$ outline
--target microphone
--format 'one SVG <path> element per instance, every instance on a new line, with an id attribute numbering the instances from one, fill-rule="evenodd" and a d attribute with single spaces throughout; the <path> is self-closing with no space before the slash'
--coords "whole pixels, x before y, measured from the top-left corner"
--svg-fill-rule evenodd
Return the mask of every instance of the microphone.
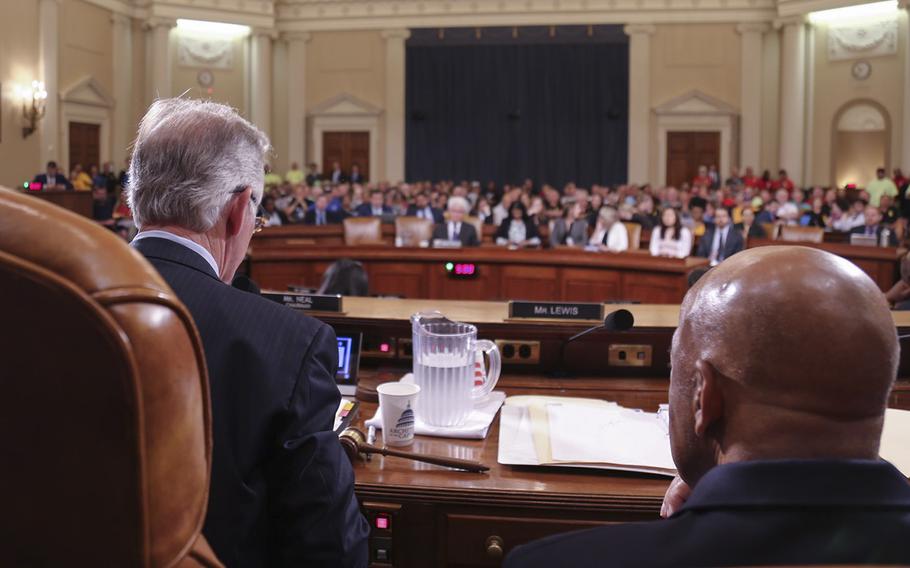
<path id="1" fill-rule="evenodd" d="M 565 365 L 565 351 L 568 344 L 586 335 L 595 331 L 602 330 L 613 332 L 623 332 L 632 328 L 634 324 L 634 315 L 628 310 L 624 309 L 620 309 L 609 313 L 604 319 L 603 324 L 595 326 L 574 335 L 560 345 L 559 358 L 559 368 L 551 372 L 550 376 L 557 378 L 569 377 L 569 373 L 564 369 Z"/>
<path id="2" fill-rule="evenodd" d="M 574 341 L 594 331 L 602 329 L 607 331 L 618 332 L 626 331 L 632 328 L 634 324 L 634 315 L 628 310 L 624 309 L 620 309 L 609 313 L 604 319 L 603 324 L 592 327 L 577 334 L 568 339 L 566 343 Z"/>
<path id="3" fill-rule="evenodd" d="M 261 291 L 258 285 L 251 279 L 248 276 L 240 274 L 235 276 L 231 283 L 232 287 L 257 295 L 261 295 Z"/>

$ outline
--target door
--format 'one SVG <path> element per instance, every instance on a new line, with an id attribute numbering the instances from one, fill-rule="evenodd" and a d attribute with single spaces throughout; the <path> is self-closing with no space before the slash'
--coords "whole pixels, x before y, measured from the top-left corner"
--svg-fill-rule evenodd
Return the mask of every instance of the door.
<path id="1" fill-rule="evenodd" d="M 370 140 L 368 131 L 358 131 L 354 132 L 323 132 L 323 155 L 322 174 L 329 175 L 332 171 L 332 166 L 335 161 L 340 162 L 341 168 L 345 175 L 350 175 L 351 167 L 354 163 L 358 164 L 360 172 L 366 180 L 370 180 L 369 164 L 370 154 L 369 150 Z"/>
<path id="2" fill-rule="evenodd" d="M 699 166 L 720 165 L 720 132 L 667 132 L 667 157 L 666 172 L 667 184 L 678 187 L 684 182 L 690 182 L 697 175 Z"/>
<path id="3" fill-rule="evenodd" d="M 100 125 L 74 122 L 69 122 L 69 165 L 71 169 L 77 163 L 82 165 L 84 171 L 88 172 L 92 165 L 100 166 Z"/>

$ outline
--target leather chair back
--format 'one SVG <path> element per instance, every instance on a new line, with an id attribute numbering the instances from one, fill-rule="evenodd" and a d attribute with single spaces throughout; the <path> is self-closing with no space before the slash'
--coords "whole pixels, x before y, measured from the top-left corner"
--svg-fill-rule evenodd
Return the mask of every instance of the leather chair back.
<path id="1" fill-rule="evenodd" d="M 350 217 L 343 220 L 344 232 L 345 245 L 372 244 L 382 244 L 381 221 L 380 217 Z"/>
<path id="2" fill-rule="evenodd" d="M 622 223 L 627 231 L 628 236 L 629 250 L 637 250 L 640 248 L 642 227 L 637 223 L 624 222 Z"/>
<path id="3" fill-rule="evenodd" d="M 207 375 L 201 342 L 190 315 L 150 264 L 117 236 L 92 221 L 34 197 L 0 188 L 0 312 L 4 321 L 0 333 L 0 453 L 4 465 L 0 469 L 0 566 L 92 566 L 179 567 L 220 565 L 200 533 L 206 512 L 211 460 L 211 420 Z"/>
<path id="4" fill-rule="evenodd" d="M 776 223 L 763 223 L 761 224 L 765 231 L 767 239 L 776 240 L 779 235 L 780 226 Z"/>
<path id="5" fill-rule="evenodd" d="M 824 229 L 817 227 L 807 227 L 782 225 L 780 229 L 779 239 L 783 241 L 794 242 L 804 242 L 819 243 L 823 242 L 824 234 Z"/>
<path id="6" fill-rule="evenodd" d="M 431 220 L 415 216 L 402 216 L 395 219 L 396 239 L 404 246 L 414 247 L 419 246 L 421 242 L 429 242 L 432 238 L 434 224 Z"/>

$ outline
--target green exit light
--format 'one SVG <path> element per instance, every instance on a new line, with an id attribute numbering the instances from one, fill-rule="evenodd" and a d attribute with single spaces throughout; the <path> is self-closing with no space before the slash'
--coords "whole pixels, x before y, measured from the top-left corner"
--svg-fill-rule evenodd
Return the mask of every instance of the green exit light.
<path id="1" fill-rule="evenodd" d="M 28 183 L 30 182 L 24 182 L 23 184 L 23 188 L 26 189 L 28 189 L 30 184 Z"/>
<path id="2" fill-rule="evenodd" d="M 454 269 L 454 263 L 450 262 L 447 262 L 445 265 L 445 269 L 450 272 Z"/>

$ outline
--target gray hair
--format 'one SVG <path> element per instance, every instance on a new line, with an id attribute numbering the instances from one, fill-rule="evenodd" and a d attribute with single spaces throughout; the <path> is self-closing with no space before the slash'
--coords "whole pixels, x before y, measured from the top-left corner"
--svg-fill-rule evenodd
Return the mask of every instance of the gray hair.
<path id="1" fill-rule="evenodd" d="M 611 225 L 618 220 L 618 212 L 616 208 L 605 206 L 600 209 L 599 213 L 599 217 L 605 225 Z"/>
<path id="2" fill-rule="evenodd" d="M 448 199 L 447 205 L 447 209 L 451 211 L 455 207 L 460 207 L 465 214 L 469 213 L 471 208 L 469 202 L 464 197 L 458 196 L 453 196 Z"/>
<path id="3" fill-rule="evenodd" d="M 178 98 L 156 100 L 142 119 L 134 145 L 126 190 L 127 200 L 138 228 L 150 224 L 171 224 L 200 233 L 210 230 L 216 223 L 234 191 L 251 187 L 255 202 L 260 203 L 264 189 L 264 173 L 265 155 L 271 150 L 267 136 L 228 106 L 208 101 Z"/>

